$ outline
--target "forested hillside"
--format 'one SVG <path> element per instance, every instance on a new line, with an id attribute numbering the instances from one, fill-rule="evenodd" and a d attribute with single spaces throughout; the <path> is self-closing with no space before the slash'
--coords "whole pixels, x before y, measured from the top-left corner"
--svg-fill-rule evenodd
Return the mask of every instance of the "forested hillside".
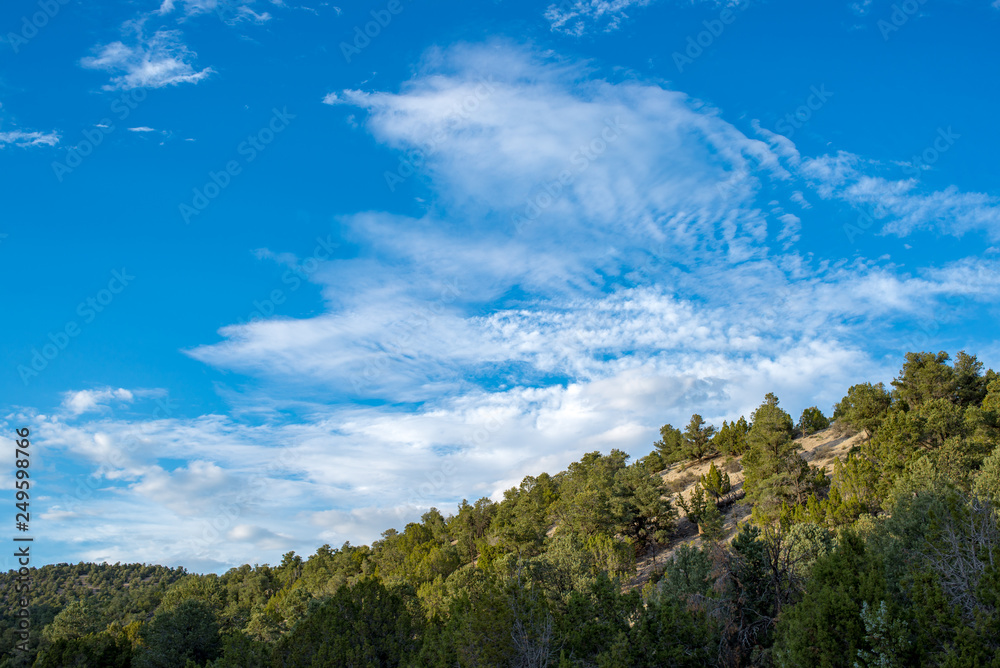
<path id="1" fill-rule="evenodd" d="M 323 546 L 307 558 L 288 552 L 280 564 L 234 568 L 220 577 L 141 565 L 59 565 L 33 570 L 31 651 L 15 652 L 13 630 L 4 631 L 2 666 L 232 666 L 525 666 L 861 666 L 1000 666 L 1000 529 L 1000 378 L 969 354 L 909 353 L 891 387 L 862 383 L 851 386 L 828 418 L 815 406 L 794 420 L 769 393 L 753 413 L 715 427 L 696 414 L 683 429 L 664 424 L 651 454 L 633 463 L 623 451 L 588 453 L 561 473 L 526 478 L 496 503 L 486 498 L 463 503 L 448 516 L 433 508 L 401 531 L 390 529 L 370 546 Z M 852 446 L 824 462 L 803 448 L 805 437 L 830 428 Z M 13 573 L 4 575 L 3 628 L 14 626 Z"/>

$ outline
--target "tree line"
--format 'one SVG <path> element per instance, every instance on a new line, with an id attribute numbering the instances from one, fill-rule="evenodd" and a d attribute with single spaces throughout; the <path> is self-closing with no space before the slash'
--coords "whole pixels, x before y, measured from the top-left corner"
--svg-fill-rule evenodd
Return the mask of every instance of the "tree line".
<path id="1" fill-rule="evenodd" d="M 892 384 L 854 384 L 833 410 L 833 428 L 845 438 L 856 431 L 857 443 L 830 473 L 804 460 L 801 437 L 831 426 L 821 410 L 811 406 L 795 422 L 772 393 L 749 415 L 714 428 L 696 414 L 683 431 L 665 424 L 650 454 L 632 463 L 625 452 L 589 453 L 560 473 L 527 477 L 497 500 L 463 501 L 449 517 L 433 508 L 401 530 L 389 529 L 370 545 L 323 546 L 307 558 L 288 552 L 279 564 L 236 567 L 221 576 L 139 565 L 58 565 L 37 569 L 32 652 L 15 655 L 9 631 L 3 633 L 1 666 L 409 666 L 413 667 L 492 666 L 582 667 L 653 666 L 1000 666 L 1000 532 L 997 511 L 1000 494 L 1000 378 L 970 354 L 909 353 Z M 690 494 L 679 495 L 662 481 L 663 469 L 712 459 Z M 740 502 L 751 510 L 730 541 L 723 529 L 724 513 Z M 637 560 L 656 558 L 653 577 L 642 588 L 634 585 Z M 680 535 L 679 508 L 698 526 L 702 540 L 693 543 Z M 0 614 L 5 629 L 15 609 L 5 597 Z M 742 471 L 742 483 L 735 486 L 729 473 Z"/>

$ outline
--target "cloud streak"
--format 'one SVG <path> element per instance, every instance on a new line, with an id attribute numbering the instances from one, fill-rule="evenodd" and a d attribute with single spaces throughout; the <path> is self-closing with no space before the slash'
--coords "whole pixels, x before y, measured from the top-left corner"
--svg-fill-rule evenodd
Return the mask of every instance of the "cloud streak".
<path id="1" fill-rule="evenodd" d="M 141 88 L 158 88 L 189 83 L 195 84 L 209 77 L 215 71 L 208 67 L 199 70 L 192 64 L 197 55 L 182 42 L 180 32 L 175 30 L 159 30 L 147 39 L 139 26 L 131 44 L 116 41 L 95 49 L 95 55 L 83 58 L 80 63 L 84 68 L 105 71 L 116 74 L 104 88 L 108 90 Z"/>

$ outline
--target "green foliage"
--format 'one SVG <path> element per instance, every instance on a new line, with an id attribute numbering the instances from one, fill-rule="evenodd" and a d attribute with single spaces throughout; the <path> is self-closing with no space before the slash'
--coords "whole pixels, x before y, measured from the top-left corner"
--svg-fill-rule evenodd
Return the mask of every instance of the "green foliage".
<path id="1" fill-rule="evenodd" d="M 865 639 L 866 631 L 861 615 L 862 604 L 885 598 L 885 582 L 881 576 L 879 560 L 871 554 L 860 537 L 848 530 L 841 534 L 836 550 L 815 560 L 809 585 L 801 602 L 789 608 L 778 621 L 774 652 L 775 664 L 783 668 L 796 668 L 800 666 L 812 666 L 853 668 L 859 649 L 871 649 Z"/>
<path id="2" fill-rule="evenodd" d="M 449 519 L 447 526 L 448 532 L 457 543 L 456 548 L 460 558 L 464 564 L 472 564 L 478 555 L 476 545 L 484 539 L 497 512 L 497 505 L 488 498 L 484 497 L 476 501 L 475 505 L 470 505 L 467 500 L 463 499 L 456 515 Z"/>
<path id="3" fill-rule="evenodd" d="M 716 432 L 714 426 L 708 425 L 700 415 L 694 413 L 683 435 L 683 452 L 687 458 L 701 461 L 705 456 L 716 453 L 712 440 Z"/>
<path id="4" fill-rule="evenodd" d="M 786 538 L 788 545 L 791 567 L 799 578 L 804 581 L 808 578 L 816 561 L 834 551 L 835 543 L 829 530 L 817 523 L 808 521 L 796 524 L 789 530 Z"/>
<path id="5" fill-rule="evenodd" d="M 616 530 L 638 547 L 643 548 L 650 544 L 666 542 L 676 525 L 677 514 L 666 495 L 667 491 L 661 478 L 656 475 L 650 475 L 645 467 L 638 465 L 632 465 L 617 472 L 615 494 L 612 500 L 611 508 L 617 520 Z"/>
<path id="6" fill-rule="evenodd" d="M 677 549 L 672 558 L 668 560 L 661 580 L 658 585 L 661 595 L 667 599 L 674 599 L 686 603 L 709 596 L 712 590 L 713 581 L 711 577 L 712 571 L 712 563 L 706 550 L 688 545 L 682 545 Z"/>
<path id="7" fill-rule="evenodd" d="M 665 467 L 682 460 L 686 457 L 684 450 L 684 445 L 683 436 L 680 430 L 675 428 L 671 424 L 666 424 L 660 428 L 660 439 L 654 443 L 655 451 L 659 456 L 663 467 Z"/>
<path id="8" fill-rule="evenodd" d="M 644 608 L 640 608 L 637 620 L 629 631 L 627 642 L 619 643 L 598 658 L 598 666 L 630 666 L 638 668 L 657 668 L 661 666 L 684 666 L 699 667 L 714 664 L 718 654 L 719 630 L 716 624 L 703 609 L 690 609 L 679 601 L 661 595 L 652 597 Z"/>
<path id="9" fill-rule="evenodd" d="M 782 503 L 800 504 L 824 482 L 799 455 L 801 448 L 792 438 L 793 427 L 791 417 L 779 407 L 777 397 L 769 393 L 753 415 L 753 425 L 748 436 L 748 451 L 743 460 L 747 498 L 754 503 L 753 513 L 756 520 L 762 524 L 778 519 Z"/>
<path id="10" fill-rule="evenodd" d="M 688 459 L 700 460 L 719 451 L 719 444 L 715 427 L 707 424 L 700 415 L 694 414 L 683 433 L 669 424 L 663 426 L 660 430 L 661 438 L 654 445 L 660 468 L 664 468 L 677 462 Z"/>
<path id="11" fill-rule="evenodd" d="M 401 587 L 388 588 L 375 579 L 364 579 L 349 587 L 342 588 L 303 620 L 274 647 L 274 661 L 286 667 L 323 665 L 336 666 L 397 666 L 418 651 L 423 622 L 411 588 Z"/>
<path id="12" fill-rule="evenodd" d="M 818 407 L 813 406 L 803 410 L 798 423 L 798 429 L 801 434 L 805 435 L 809 435 L 825 429 L 830 426 L 830 420 L 824 416 Z"/>
<path id="13" fill-rule="evenodd" d="M 678 503 L 687 514 L 687 518 L 698 525 L 699 533 L 707 540 L 714 541 L 719 540 L 723 537 L 724 518 L 716 503 L 715 496 L 711 494 L 706 494 L 704 483 L 696 485 L 689 500 L 685 501 L 682 494 L 678 496 Z"/>
<path id="14" fill-rule="evenodd" d="M 14 654 L 15 573 L 0 574 L 0 666 L 175 666 L 215 668 L 314 665 L 437 667 L 516 666 L 604 667 L 678 665 L 771 666 L 1000 666 L 1000 378 L 964 351 L 951 362 L 946 353 L 910 353 L 888 393 L 882 385 L 855 384 L 836 407 L 835 418 L 867 431 L 868 438 L 835 464 L 832 482 L 802 459 L 790 417 L 770 393 L 751 418 L 724 423 L 717 434 L 696 414 L 684 433 L 665 424 L 655 451 L 635 465 L 623 451 L 588 453 L 562 473 L 527 477 L 496 503 L 487 498 L 461 503 L 450 518 L 433 508 L 400 530 L 389 529 L 371 546 L 320 547 L 307 560 L 289 551 L 277 567 L 244 565 L 221 574 L 197 575 L 155 566 L 68 564 L 32 569 L 31 636 L 26 654 Z M 658 472 L 670 462 L 703 458 L 716 451 L 743 457 L 744 484 L 756 523 L 743 525 L 730 545 L 720 543 L 722 516 L 715 502 L 732 488 L 728 474 L 713 461 L 689 497 L 676 499 L 702 532 L 704 549 L 681 544 L 641 592 L 634 577 L 637 558 L 671 539 L 677 517 Z M 802 434 L 823 428 L 825 417 L 813 406 L 798 421 Z M 674 481 L 685 487 L 696 480 L 691 473 Z"/>
<path id="15" fill-rule="evenodd" d="M 619 577 L 626 576 L 634 570 L 635 558 L 635 551 L 632 543 L 629 539 L 621 540 L 602 534 L 595 534 L 586 537 L 584 541 L 585 549 L 591 554 L 593 566 L 593 574 L 598 575 L 604 573 L 613 577 Z"/>
<path id="16" fill-rule="evenodd" d="M 174 668 L 184 665 L 189 659 L 199 665 L 217 658 L 221 651 L 221 642 L 218 623 L 214 612 L 210 606 L 201 600 L 187 599 L 170 609 L 160 609 L 141 633 L 142 644 L 132 664 L 138 668 Z"/>
<path id="17" fill-rule="evenodd" d="M 990 456 L 986 458 L 975 480 L 974 488 L 977 496 L 982 499 L 989 500 L 995 505 L 1000 507 L 1000 447 L 997 447 Z"/>
<path id="18" fill-rule="evenodd" d="M 504 499 L 497 507 L 490 526 L 490 531 L 496 538 L 500 551 L 527 556 L 533 556 L 540 553 L 550 522 L 550 515 L 553 505 L 558 499 L 559 494 L 555 480 L 547 474 L 543 473 L 536 478 L 531 476 L 526 477 L 518 487 L 509 489 L 504 493 Z M 483 541 L 476 541 L 478 546 Z"/>
<path id="19" fill-rule="evenodd" d="M 105 623 L 99 611 L 95 610 L 89 599 L 85 598 L 71 603 L 58 613 L 50 624 L 43 629 L 43 637 L 50 642 L 66 639 L 77 638 L 90 634 L 94 634 L 104 629 Z"/>
<path id="20" fill-rule="evenodd" d="M 713 499 L 708 499 L 704 505 L 704 509 L 698 517 L 698 526 L 700 535 L 706 540 L 711 541 L 718 541 L 722 539 L 724 535 L 724 517 Z"/>
<path id="21" fill-rule="evenodd" d="M 901 668 L 906 665 L 903 658 L 909 653 L 909 642 L 906 622 L 898 619 L 892 620 L 885 601 L 881 600 L 877 608 L 870 606 L 867 601 L 862 604 L 861 617 L 864 623 L 866 632 L 865 642 L 872 647 L 872 651 L 860 649 L 856 652 L 859 660 L 855 662 L 855 668 Z"/>
<path id="22" fill-rule="evenodd" d="M 892 397 L 882 384 L 861 383 L 850 387 L 847 394 L 840 402 L 835 405 L 834 419 L 842 421 L 855 429 L 865 431 L 869 437 L 875 432 L 882 423 L 892 403 Z"/>
<path id="23" fill-rule="evenodd" d="M 907 353 L 905 362 L 899 376 L 892 381 L 894 398 L 907 410 L 915 408 L 934 400 L 944 400 L 961 407 L 981 404 L 987 394 L 988 379 L 982 375 L 982 363 L 963 351 L 958 353 L 954 365 L 950 367 L 946 364 L 950 357 L 946 351 L 935 354 L 929 352 Z"/>
<path id="24" fill-rule="evenodd" d="M 104 668 L 127 668 L 132 665 L 132 644 L 120 626 L 98 633 L 91 633 L 81 636 L 60 635 L 52 644 L 42 651 L 32 665 L 36 668 L 60 668 L 100 666 Z"/>
<path id="25" fill-rule="evenodd" d="M 602 573 L 585 589 L 572 591 L 564 614 L 559 617 L 558 634 L 563 643 L 562 650 L 563 661 L 571 665 L 592 662 L 600 655 L 609 653 L 615 646 L 616 642 L 626 638 L 642 607 L 642 601 L 636 592 L 623 593 L 620 584 Z"/>
<path id="26" fill-rule="evenodd" d="M 712 462 L 708 472 L 700 477 L 700 485 L 717 499 L 731 490 L 731 482 L 728 473 L 720 473 L 716 467 L 714 462 Z"/>
<path id="27" fill-rule="evenodd" d="M 222 656 L 213 662 L 206 664 L 207 668 L 269 668 L 273 665 L 271 661 L 271 643 L 254 639 L 242 633 L 233 633 L 223 637 L 223 651 Z"/>
<path id="28" fill-rule="evenodd" d="M 738 420 L 731 423 L 724 421 L 722 426 L 716 434 L 713 440 L 715 449 L 724 454 L 732 456 L 738 456 L 744 454 L 747 449 L 747 436 L 750 430 L 750 427 L 745 418 L 741 416 Z"/>

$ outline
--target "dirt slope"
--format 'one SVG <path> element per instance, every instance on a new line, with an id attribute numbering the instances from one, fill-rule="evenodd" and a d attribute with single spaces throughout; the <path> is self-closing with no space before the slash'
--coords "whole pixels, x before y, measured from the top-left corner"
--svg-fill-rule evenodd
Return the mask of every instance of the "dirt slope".
<path id="1" fill-rule="evenodd" d="M 706 473 L 713 461 L 719 470 L 728 472 L 734 491 L 742 488 L 744 478 L 739 457 L 726 463 L 727 458 L 722 456 L 696 463 L 686 462 L 676 464 L 660 474 L 674 499 L 678 492 L 689 498 L 701 476 Z M 863 435 L 839 436 L 832 427 L 807 437 L 795 440 L 802 446 L 801 456 L 809 463 L 826 469 L 832 475 L 835 460 L 844 458 L 850 449 L 861 442 Z M 667 545 L 662 547 L 654 559 L 660 564 L 683 544 L 701 545 L 702 541 L 697 534 L 697 527 L 687 519 L 685 512 L 678 507 L 679 519 L 677 536 Z M 737 502 L 724 509 L 726 543 L 735 537 L 738 524 L 750 515 L 750 506 Z M 655 567 L 653 554 L 648 554 L 637 562 L 637 574 L 630 586 L 642 586 L 649 578 Z"/>

